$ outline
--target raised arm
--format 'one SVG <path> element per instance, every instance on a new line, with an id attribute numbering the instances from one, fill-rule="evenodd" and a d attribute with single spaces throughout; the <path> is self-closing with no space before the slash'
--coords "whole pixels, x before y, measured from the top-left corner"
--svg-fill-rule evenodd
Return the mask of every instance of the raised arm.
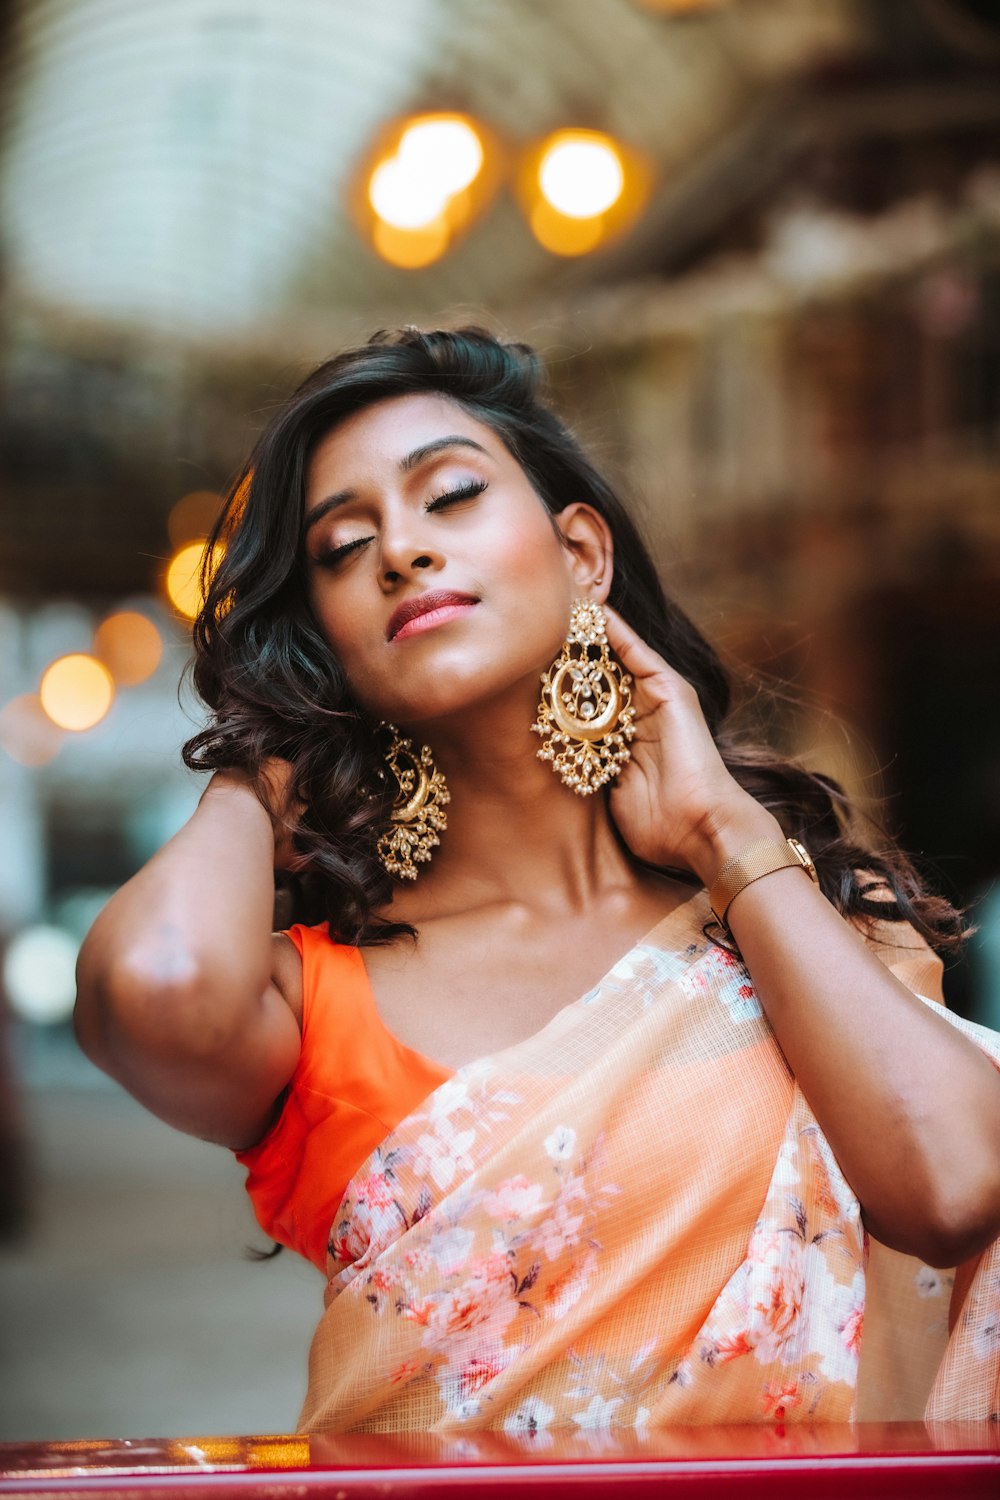
<path id="1" fill-rule="evenodd" d="M 219 773 L 209 784 L 192 819 L 109 901 L 86 938 L 79 959 L 75 1025 L 81 1048 L 155 1114 L 186 1132 L 233 1147 L 246 1147 L 261 1137 L 296 1064 L 300 1046 L 301 972 L 297 954 L 287 939 L 271 937 L 274 890 L 275 837 L 272 818 L 241 775 Z"/>
<path id="2" fill-rule="evenodd" d="M 784 1054 L 861 1205 L 865 1225 L 883 1243 L 936 1265 L 953 1265 L 977 1253 L 1000 1234 L 1000 1075 L 983 1052 L 895 978 L 799 868 L 785 868 L 747 885 L 733 900 L 726 919 Z M 778 821 L 735 782 L 720 758 L 691 687 L 609 610 L 609 640 L 636 682 L 637 732 L 632 758 L 611 795 L 612 814 L 632 852 L 653 864 L 688 867 L 709 887 L 727 862 L 758 840 L 784 841 Z"/>

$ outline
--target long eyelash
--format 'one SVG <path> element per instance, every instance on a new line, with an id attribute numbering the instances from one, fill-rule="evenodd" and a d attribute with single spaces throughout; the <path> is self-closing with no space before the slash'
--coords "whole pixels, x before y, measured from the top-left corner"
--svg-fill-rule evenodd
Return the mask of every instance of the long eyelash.
<path id="1" fill-rule="evenodd" d="M 321 566 L 330 566 L 342 560 L 348 555 L 368 543 L 372 539 L 368 537 L 361 537 L 325 552 L 316 558 L 316 563 Z"/>
<path id="2" fill-rule="evenodd" d="M 425 511 L 432 511 L 462 500 L 473 498 L 487 489 L 487 480 L 471 480 L 461 485 L 431 498 L 425 506 Z M 327 551 L 316 558 L 317 565 L 328 567 L 335 565 L 352 553 L 369 542 L 371 538 L 361 537 Z"/>
<path id="3" fill-rule="evenodd" d="M 425 510 L 431 511 L 461 500 L 473 498 L 484 491 L 487 487 L 487 482 L 483 480 L 471 480 L 455 488 L 433 497 L 426 503 Z"/>

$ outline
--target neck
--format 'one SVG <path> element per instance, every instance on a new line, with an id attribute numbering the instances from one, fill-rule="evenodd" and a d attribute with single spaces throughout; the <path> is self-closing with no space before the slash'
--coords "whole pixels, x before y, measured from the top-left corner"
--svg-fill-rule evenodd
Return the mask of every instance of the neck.
<path id="1" fill-rule="evenodd" d="M 458 905 L 466 907 L 506 902 L 565 911 L 584 909 L 604 893 L 634 879 L 634 867 L 616 836 L 603 792 L 584 797 L 574 794 L 536 753 L 541 741 L 528 730 L 531 721 L 521 700 L 505 711 L 467 715 L 461 726 L 441 723 L 413 731 L 414 743 L 428 742 L 449 786 L 448 826 L 430 864 L 413 886 L 398 892 L 393 912 L 412 921 Z"/>

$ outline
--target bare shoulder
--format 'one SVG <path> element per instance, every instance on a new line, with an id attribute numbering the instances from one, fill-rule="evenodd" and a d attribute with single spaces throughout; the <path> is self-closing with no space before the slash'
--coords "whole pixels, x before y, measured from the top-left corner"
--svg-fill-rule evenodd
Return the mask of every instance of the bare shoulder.
<path id="1" fill-rule="evenodd" d="M 285 933 L 273 933 L 272 938 L 271 979 L 274 986 L 292 1012 L 300 1031 L 302 1026 L 303 992 L 302 959 L 296 946 Z"/>

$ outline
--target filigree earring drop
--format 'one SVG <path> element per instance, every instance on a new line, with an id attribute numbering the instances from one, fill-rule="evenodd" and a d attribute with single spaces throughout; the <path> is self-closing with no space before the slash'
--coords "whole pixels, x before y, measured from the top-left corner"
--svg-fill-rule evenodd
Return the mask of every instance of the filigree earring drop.
<path id="1" fill-rule="evenodd" d="M 610 654 L 603 609 L 597 602 L 581 598 L 573 602 L 568 636 L 559 657 L 541 678 L 542 691 L 537 720 L 530 728 L 544 739 L 537 757 L 550 762 L 563 783 L 580 795 L 589 795 L 616 777 L 632 755 L 627 743 L 635 736 L 635 711 L 631 703 L 631 678 Z"/>
<path id="2" fill-rule="evenodd" d="M 395 782 L 397 790 L 391 814 L 391 826 L 377 841 L 377 854 L 388 874 L 400 879 L 415 879 L 419 872 L 416 865 L 430 861 L 432 849 L 440 844 L 438 834 L 446 829 L 447 821 L 443 808 L 451 799 L 443 774 L 435 767 L 430 748 L 425 745 L 415 751 L 412 741 L 400 735 L 395 726 L 387 724 L 391 742 L 385 756 L 387 772 Z"/>

